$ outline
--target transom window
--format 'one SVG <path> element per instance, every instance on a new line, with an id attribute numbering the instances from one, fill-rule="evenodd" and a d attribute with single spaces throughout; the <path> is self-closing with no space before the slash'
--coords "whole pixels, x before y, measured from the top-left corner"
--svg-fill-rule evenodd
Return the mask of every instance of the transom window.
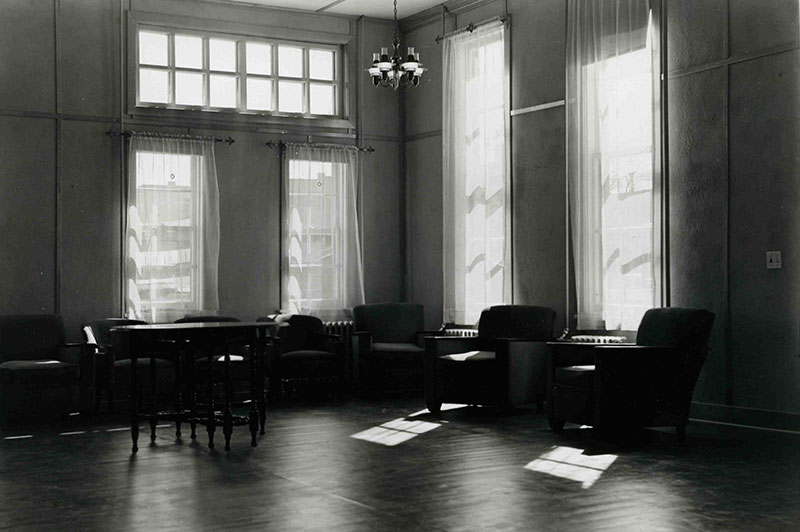
<path id="1" fill-rule="evenodd" d="M 271 41 L 219 34 L 212 35 L 180 30 L 143 27 L 138 30 L 137 63 L 137 106 L 160 107 L 269 114 L 276 113 L 309 116 L 339 116 L 341 92 L 338 64 L 340 52 L 337 46 L 287 41 Z"/>

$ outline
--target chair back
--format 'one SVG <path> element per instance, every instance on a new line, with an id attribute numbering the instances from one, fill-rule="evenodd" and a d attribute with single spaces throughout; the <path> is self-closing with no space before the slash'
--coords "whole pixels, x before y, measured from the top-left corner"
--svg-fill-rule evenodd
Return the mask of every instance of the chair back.
<path id="1" fill-rule="evenodd" d="M 648 310 L 643 317 L 637 333 L 637 345 L 675 347 L 698 349 L 706 350 L 715 317 L 713 313 L 703 309 L 672 307 L 668 308 L 656 308 Z"/>
<path id="2" fill-rule="evenodd" d="M 64 344 L 65 335 L 63 322 L 60 316 L 52 315 L 5 315 L 0 317 L 0 363 L 8 361 L 21 360 L 52 359 L 59 359 L 59 346 Z"/>
<path id="3" fill-rule="evenodd" d="M 325 330 L 323 322 L 318 317 L 297 314 L 284 318 L 278 321 L 288 323 L 288 326 L 279 328 L 277 335 L 280 339 L 280 348 L 282 353 L 286 353 L 301 350 L 314 348 L 314 336 L 318 334 L 324 334 Z"/>
<path id="4" fill-rule="evenodd" d="M 371 332 L 374 342 L 393 343 L 416 343 L 416 332 L 424 330 L 424 308 L 422 304 L 408 303 L 380 303 L 378 304 L 360 305 L 353 308 L 354 324 L 354 330 L 358 332 L 362 331 Z"/>
<path id="5" fill-rule="evenodd" d="M 145 325 L 148 323 L 141 320 L 121 318 L 106 318 L 108 319 L 95 320 L 83 325 L 82 330 L 84 340 L 88 343 L 94 343 L 109 348 L 112 344 L 111 329 L 118 326 L 135 325 Z"/>
<path id="6" fill-rule="evenodd" d="M 484 310 L 481 314 L 478 326 L 479 350 L 494 350 L 494 340 L 498 338 L 524 338 L 533 341 L 549 341 L 554 338 L 553 331 L 556 311 L 548 307 L 517 305 L 497 305 Z"/>

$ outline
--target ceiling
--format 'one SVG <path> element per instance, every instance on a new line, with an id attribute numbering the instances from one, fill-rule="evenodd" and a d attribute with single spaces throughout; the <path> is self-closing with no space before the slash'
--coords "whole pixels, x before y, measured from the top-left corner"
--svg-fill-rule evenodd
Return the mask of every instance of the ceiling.
<path id="1" fill-rule="evenodd" d="M 371 17 L 389 19 L 393 19 L 393 0 L 232 0 L 230 1 L 273 7 L 289 8 L 307 11 L 341 14 L 346 15 L 362 15 Z M 401 19 L 429 8 L 441 4 L 444 0 L 397 0 L 398 19 Z"/>

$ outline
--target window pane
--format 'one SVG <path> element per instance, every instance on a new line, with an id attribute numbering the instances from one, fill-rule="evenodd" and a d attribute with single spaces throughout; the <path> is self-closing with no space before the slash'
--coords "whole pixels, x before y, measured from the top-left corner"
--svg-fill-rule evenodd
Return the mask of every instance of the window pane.
<path id="1" fill-rule="evenodd" d="M 334 87 L 331 85 L 316 84 L 312 83 L 310 86 L 310 114 L 327 115 L 334 115 Z"/>
<path id="2" fill-rule="evenodd" d="M 299 82 L 285 81 L 279 81 L 279 110 L 282 112 L 299 113 L 303 113 L 303 83 Z"/>
<path id="3" fill-rule="evenodd" d="M 272 49 L 271 45 L 253 42 L 246 42 L 246 71 L 250 74 L 254 74 L 271 75 L 271 57 Z"/>
<path id="4" fill-rule="evenodd" d="M 328 80 L 334 80 L 334 54 L 332 51 L 322 50 L 309 50 L 309 58 L 310 76 L 313 79 Z"/>
<path id="5" fill-rule="evenodd" d="M 251 78 L 247 78 L 247 109 L 252 110 L 272 110 L 272 81 L 263 79 Z"/>
<path id="6" fill-rule="evenodd" d="M 175 52 L 175 66 L 185 68 L 203 69 L 203 41 L 202 37 L 198 37 L 186 35 L 176 35 L 174 40 Z"/>
<path id="7" fill-rule="evenodd" d="M 210 105 L 214 107 L 236 108 L 237 104 L 237 78 L 234 76 L 210 75 Z"/>
<path id="8" fill-rule="evenodd" d="M 168 35 L 166 34 L 143 31 L 139 31 L 139 63 L 144 64 L 164 66 L 168 66 Z"/>
<path id="9" fill-rule="evenodd" d="M 191 105 L 200 106 L 204 105 L 204 75 L 200 73 L 188 72 L 175 72 L 175 103 L 182 105 Z"/>
<path id="10" fill-rule="evenodd" d="M 169 103 L 169 76 L 168 71 L 140 68 L 139 81 L 139 99 L 141 102 L 162 103 Z"/>
<path id="11" fill-rule="evenodd" d="M 285 46 L 279 46 L 279 75 L 289 77 L 303 77 L 303 49 L 301 48 Z"/>
<path id="12" fill-rule="evenodd" d="M 236 72 L 236 42 L 227 40 L 217 39 L 209 39 L 209 65 L 211 70 Z"/>

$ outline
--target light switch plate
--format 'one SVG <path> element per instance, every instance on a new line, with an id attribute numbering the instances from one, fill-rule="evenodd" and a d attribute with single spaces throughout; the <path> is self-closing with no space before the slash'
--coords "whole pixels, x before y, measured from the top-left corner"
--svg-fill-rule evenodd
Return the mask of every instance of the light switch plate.
<path id="1" fill-rule="evenodd" d="M 767 269 L 782 269 L 782 258 L 781 251 L 766 251 Z"/>

